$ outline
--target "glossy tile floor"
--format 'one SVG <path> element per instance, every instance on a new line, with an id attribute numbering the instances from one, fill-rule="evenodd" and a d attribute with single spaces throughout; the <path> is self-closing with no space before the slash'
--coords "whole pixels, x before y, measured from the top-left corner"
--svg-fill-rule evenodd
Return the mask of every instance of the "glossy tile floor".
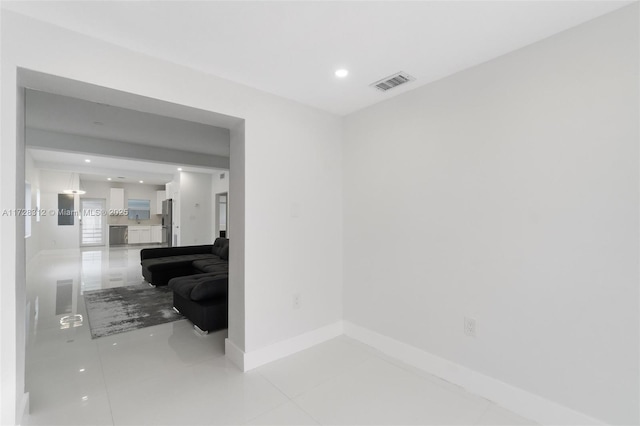
<path id="1" fill-rule="evenodd" d="M 521 425 L 533 423 L 464 390 L 385 356 L 369 347 L 343 336 L 247 373 L 241 372 L 224 357 L 224 331 L 205 336 L 196 335 L 188 321 L 184 320 L 94 340 L 90 337 L 82 293 L 89 290 L 141 283 L 138 249 L 98 249 L 48 251 L 40 256 L 28 271 L 28 309 L 30 313 L 26 367 L 31 414 L 26 418 L 26 425 L 213 425 L 217 424 L 278 425 L 353 424 L 390 425 L 448 424 L 465 425 Z"/>

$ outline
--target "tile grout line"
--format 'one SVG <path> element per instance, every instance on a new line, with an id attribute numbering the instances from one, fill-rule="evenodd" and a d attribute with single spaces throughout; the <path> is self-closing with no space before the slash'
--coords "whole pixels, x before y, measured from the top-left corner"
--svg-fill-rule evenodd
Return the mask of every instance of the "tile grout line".
<path id="1" fill-rule="evenodd" d="M 297 404 L 294 399 L 290 397 L 274 383 L 260 371 L 255 371 L 283 395 L 288 400 L 270 410 L 257 416 L 248 419 L 245 423 L 247 423 L 269 413 L 270 413 L 279 408 L 290 402 L 292 403 L 304 413 L 310 417 L 313 421 L 319 425 L 323 424 L 320 422 L 313 416 Z M 296 398 L 304 393 L 303 391 L 301 394 L 295 396 L 294 398 Z"/>
<path id="2" fill-rule="evenodd" d="M 466 398 L 470 398 L 484 400 L 487 404 L 481 415 L 477 418 L 473 424 L 477 425 L 492 407 L 506 409 L 495 402 L 470 391 L 464 387 L 448 381 L 425 370 L 422 370 L 384 353 L 379 350 L 357 340 L 345 335 L 350 340 L 361 345 L 365 345 L 375 351 L 375 356 L 384 361 L 403 370 L 404 371 L 426 382 L 452 393 L 457 393 L 452 389 L 450 389 L 447 385 L 454 387 Z M 432 376 L 435 380 L 425 376 Z M 513 413 L 521 417 L 517 413 Z M 530 421 L 530 418 L 525 420 Z"/>
<path id="3" fill-rule="evenodd" d="M 489 401 L 489 403 L 483 412 L 478 417 L 474 422 L 473 424 L 475 425 L 479 425 L 479 423 L 484 417 L 490 409 L 492 405 L 496 405 L 493 402 Z"/>
<path id="4" fill-rule="evenodd" d="M 309 416 L 313 421 L 319 425 L 323 425 L 322 424 L 319 420 L 306 410 L 298 404 L 295 400 L 291 400 L 291 402 L 303 412 Z"/>
<path id="5" fill-rule="evenodd" d="M 496 402 L 490 400 L 470 391 L 464 387 L 448 381 L 425 370 L 410 365 L 401 360 L 386 354 L 372 347 L 371 348 L 377 352 L 376 356 L 383 361 L 387 362 L 389 364 L 399 368 L 408 373 L 415 376 L 421 380 L 439 387 L 449 392 L 456 393 L 447 386 L 454 387 L 468 398 L 471 397 L 485 400 L 488 404 L 490 406 Z M 437 380 L 433 380 L 425 376 L 431 376 Z M 419 373 L 413 370 L 421 371 Z"/>
<path id="6" fill-rule="evenodd" d="M 291 399 L 298 398 L 307 392 L 311 391 L 324 384 L 334 379 L 349 373 L 352 370 L 359 367 L 363 364 L 376 356 L 375 354 L 371 354 L 371 356 L 364 359 L 362 361 L 356 362 L 351 365 L 349 365 L 347 371 L 330 375 L 317 383 L 311 387 L 299 393 L 294 395 Z M 304 350 L 312 349 L 308 348 Z M 296 355 L 293 354 L 289 356 Z M 280 360 L 274 361 L 276 362 Z M 267 380 L 269 379 L 265 377 Z"/>
<path id="7" fill-rule="evenodd" d="M 386 355 L 372 348 L 378 353 L 370 353 L 371 356 L 356 365 L 351 366 L 349 370 L 332 376 L 320 382 L 308 389 L 296 395 L 290 399 L 295 405 L 317 423 L 322 426 L 322 423 L 296 402 L 296 399 L 326 383 L 332 380 L 350 373 L 355 369 L 361 366 L 368 361 L 372 359 L 377 359 L 399 369 L 415 378 L 419 379 L 421 381 L 437 387 L 444 391 L 452 394 L 456 394 L 453 390 L 449 389 L 445 386 L 420 375 L 416 372 L 397 364 L 393 360 L 387 359 Z M 477 425 L 478 423 L 494 403 L 491 401 L 469 392 L 464 387 L 459 387 L 460 392 L 468 395 L 475 396 L 485 401 L 486 405 L 477 419 L 472 424 Z"/>
<path id="8" fill-rule="evenodd" d="M 328 377 L 314 385 L 310 388 L 299 393 L 292 398 L 298 398 L 306 393 L 311 391 L 328 382 L 332 380 L 350 373 L 354 369 L 358 368 L 371 359 L 375 357 L 373 354 L 372 356 L 362 360 L 362 361 L 349 366 L 347 370 L 343 372 L 332 375 Z"/>
<path id="9" fill-rule="evenodd" d="M 259 371 L 254 371 L 265 380 L 288 400 L 280 404 L 275 407 L 263 413 L 251 418 L 244 422 L 247 423 L 259 417 L 269 413 L 280 407 L 284 406 L 288 402 L 292 402 L 291 398 L 281 389 L 277 385 L 272 382 L 263 374 Z M 247 374 L 247 372 L 242 372 L 242 374 Z"/>
<path id="10" fill-rule="evenodd" d="M 393 358 L 386 355 L 381 352 L 382 356 L 378 356 L 378 358 L 392 366 L 396 367 L 416 378 L 431 385 L 436 386 L 442 390 L 454 395 L 457 393 L 455 391 L 440 383 L 434 381 L 410 369 L 411 368 L 418 368 L 409 366 L 402 361 Z M 490 408 L 492 405 L 496 405 L 494 402 L 469 391 L 465 388 L 449 382 L 444 381 L 456 387 L 456 390 L 460 392 L 465 399 L 477 398 L 483 400 L 486 404 L 486 405 L 480 416 L 472 424 L 477 425 L 478 423 Z M 424 373 L 432 376 L 440 380 L 444 380 L 425 371 Z"/>
<path id="11" fill-rule="evenodd" d="M 359 367 L 368 361 L 373 358 L 379 358 L 376 354 L 370 353 L 368 357 L 359 362 L 350 365 L 346 371 L 332 375 L 323 380 L 322 380 L 311 387 L 291 397 L 290 397 L 266 376 L 261 372 L 259 367 L 256 372 L 259 374 L 293 403 L 297 407 L 310 417 L 315 422 L 320 425 L 323 424 L 298 404 L 295 400 L 305 394 L 334 379 L 350 373 L 354 369 Z M 249 420 L 253 420 L 260 416 L 257 416 Z M 273 411 L 272 409 L 266 413 Z M 350 342 L 344 342 L 348 344 Z M 289 356 L 296 355 L 293 354 Z"/>

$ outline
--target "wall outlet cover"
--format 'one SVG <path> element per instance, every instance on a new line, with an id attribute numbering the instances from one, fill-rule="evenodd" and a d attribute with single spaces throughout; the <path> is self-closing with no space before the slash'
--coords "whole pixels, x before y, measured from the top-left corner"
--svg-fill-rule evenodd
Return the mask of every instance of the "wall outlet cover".
<path id="1" fill-rule="evenodd" d="M 464 320 L 464 334 L 470 337 L 476 337 L 477 329 L 477 324 L 475 319 L 469 317 L 465 317 Z"/>
<path id="2" fill-rule="evenodd" d="M 300 309 L 301 303 L 301 297 L 300 293 L 296 293 L 294 294 L 293 295 L 293 309 Z"/>

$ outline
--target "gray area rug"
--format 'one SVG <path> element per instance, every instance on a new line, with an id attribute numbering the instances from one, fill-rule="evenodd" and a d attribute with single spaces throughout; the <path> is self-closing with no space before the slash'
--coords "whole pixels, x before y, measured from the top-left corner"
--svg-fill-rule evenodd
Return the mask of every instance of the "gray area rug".
<path id="1" fill-rule="evenodd" d="M 93 339 L 183 319 L 184 317 L 173 310 L 173 293 L 168 287 L 158 287 L 154 288 L 147 285 L 134 285 L 86 292 L 84 295 L 91 335 Z"/>

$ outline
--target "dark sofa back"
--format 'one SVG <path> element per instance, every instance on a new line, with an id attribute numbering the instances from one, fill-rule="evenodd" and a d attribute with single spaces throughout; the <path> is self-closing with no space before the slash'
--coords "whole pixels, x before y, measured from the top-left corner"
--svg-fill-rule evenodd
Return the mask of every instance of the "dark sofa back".
<path id="1" fill-rule="evenodd" d="M 229 246 L 227 243 L 227 245 L 223 247 L 220 251 L 219 256 L 222 260 L 224 260 L 228 261 L 229 259 Z"/>
<path id="2" fill-rule="evenodd" d="M 211 253 L 221 257 L 221 253 L 222 254 L 225 247 L 228 247 L 229 243 L 229 239 L 221 237 L 215 239 L 212 249 Z"/>
<path id="3" fill-rule="evenodd" d="M 213 245 L 199 245 L 195 246 L 171 247 L 142 249 L 140 252 L 141 260 L 156 258 L 175 256 L 181 255 L 204 254 L 212 253 L 212 249 Z"/>

